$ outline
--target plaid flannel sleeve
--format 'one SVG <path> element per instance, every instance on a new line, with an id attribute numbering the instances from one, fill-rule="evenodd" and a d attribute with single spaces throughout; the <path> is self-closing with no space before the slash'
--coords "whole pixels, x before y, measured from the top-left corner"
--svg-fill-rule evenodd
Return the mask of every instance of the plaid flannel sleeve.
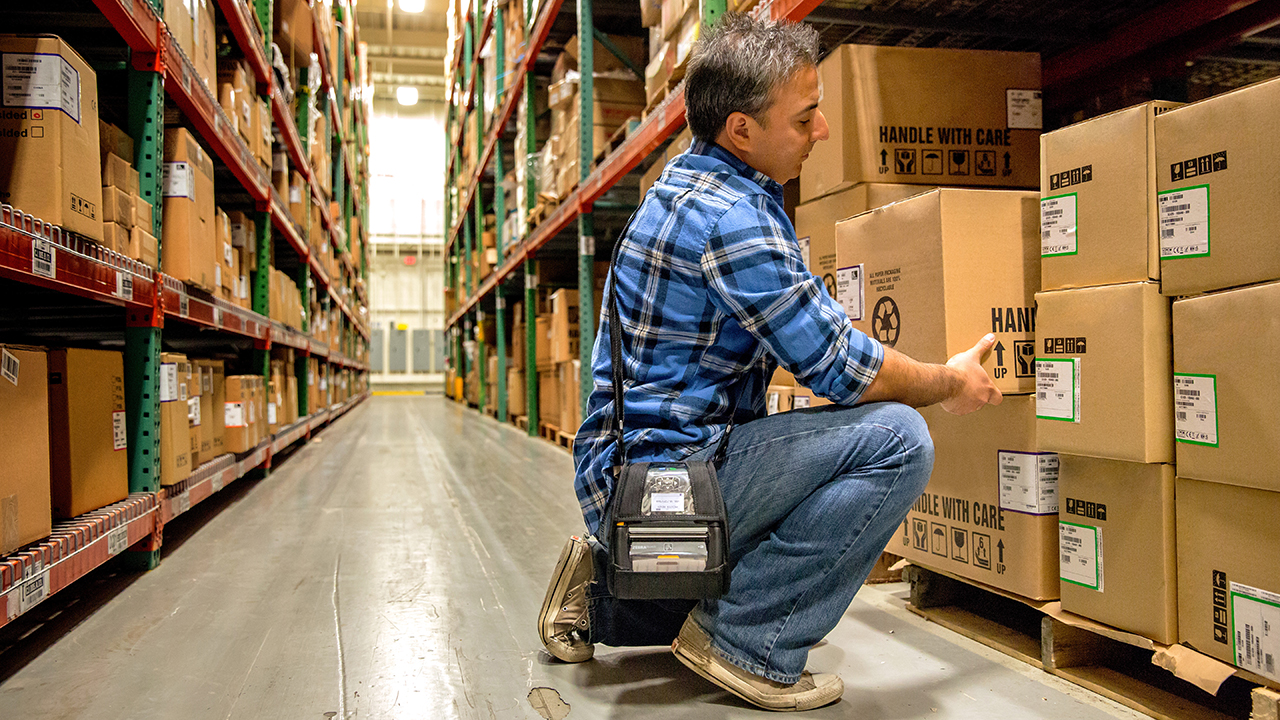
<path id="1" fill-rule="evenodd" d="M 761 194 L 743 198 L 722 215 L 701 257 L 701 270 L 709 286 L 711 298 L 716 307 L 765 344 L 771 354 L 804 385 L 818 395 L 845 406 L 855 404 L 870 385 L 884 360 L 883 345 L 853 327 L 841 306 L 827 294 L 821 280 L 812 275 L 805 266 L 789 222 L 769 211 L 769 199 Z"/>

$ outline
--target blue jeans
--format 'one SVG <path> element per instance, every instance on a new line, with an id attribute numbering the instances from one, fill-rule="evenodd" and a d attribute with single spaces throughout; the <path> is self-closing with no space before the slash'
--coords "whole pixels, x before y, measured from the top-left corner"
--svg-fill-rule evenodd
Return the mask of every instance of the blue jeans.
<path id="1" fill-rule="evenodd" d="M 717 600 L 660 602 L 620 600 L 609 595 L 605 577 L 609 551 L 597 542 L 592 545 L 596 574 L 588 593 L 592 642 L 616 646 L 671 644 L 688 615 L 710 635 L 713 650 L 726 661 L 757 675 L 788 684 L 798 681 L 811 648 L 834 628 L 927 482 L 933 466 L 933 447 L 927 426 L 917 411 L 898 403 L 874 403 L 854 407 L 824 406 L 773 415 L 735 427 L 729 440 L 726 457 L 717 470 L 730 524 L 731 589 Z M 706 460 L 711 447 L 690 459 Z"/>

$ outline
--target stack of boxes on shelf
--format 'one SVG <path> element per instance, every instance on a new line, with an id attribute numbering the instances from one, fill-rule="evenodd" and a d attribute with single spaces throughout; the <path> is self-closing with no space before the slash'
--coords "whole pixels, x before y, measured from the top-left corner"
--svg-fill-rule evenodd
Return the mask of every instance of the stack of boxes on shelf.
<path id="1" fill-rule="evenodd" d="M 256 78 L 248 63 L 244 60 L 227 57 L 219 59 L 217 70 L 217 96 L 220 105 L 230 123 L 244 141 L 264 171 L 270 172 L 272 153 L 272 117 L 268 98 L 258 95 Z"/>
<path id="2" fill-rule="evenodd" d="M 103 246 L 143 263 L 154 269 L 159 269 L 159 247 L 154 234 L 154 206 L 139 196 L 139 173 L 131 164 L 135 154 L 133 139 L 113 125 L 99 120 L 100 159 L 102 170 L 102 194 Z"/>
<path id="3" fill-rule="evenodd" d="M 666 99 L 669 90 L 684 78 L 690 54 L 700 34 L 703 13 L 702 3 L 698 0 L 641 0 L 642 24 L 649 29 L 649 61 L 646 67 L 644 80 L 646 105 L 649 111 Z"/>

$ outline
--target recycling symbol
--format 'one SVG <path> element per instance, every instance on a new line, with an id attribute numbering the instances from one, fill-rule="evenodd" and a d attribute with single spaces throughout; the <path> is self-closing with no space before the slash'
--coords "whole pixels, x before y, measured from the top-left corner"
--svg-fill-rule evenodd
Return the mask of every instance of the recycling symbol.
<path id="1" fill-rule="evenodd" d="M 875 338 L 887 347 L 894 347 L 899 337 L 900 325 L 900 316 L 898 307 L 891 297 L 886 295 L 880 298 L 873 309 L 872 318 L 872 333 Z"/>

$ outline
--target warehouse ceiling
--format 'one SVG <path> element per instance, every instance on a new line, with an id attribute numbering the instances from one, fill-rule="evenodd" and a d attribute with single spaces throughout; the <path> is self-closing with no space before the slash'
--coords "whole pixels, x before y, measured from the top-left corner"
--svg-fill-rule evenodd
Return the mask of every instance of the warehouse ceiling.
<path id="1" fill-rule="evenodd" d="M 357 18 L 361 40 L 368 45 L 369 81 L 374 85 L 374 99 L 395 99 L 396 87 L 409 86 L 418 88 L 420 102 L 443 102 L 445 95 L 445 58 L 447 37 L 446 18 L 448 0 L 426 0 L 423 12 L 407 12 L 391 0 L 364 0 L 357 5 Z"/>

